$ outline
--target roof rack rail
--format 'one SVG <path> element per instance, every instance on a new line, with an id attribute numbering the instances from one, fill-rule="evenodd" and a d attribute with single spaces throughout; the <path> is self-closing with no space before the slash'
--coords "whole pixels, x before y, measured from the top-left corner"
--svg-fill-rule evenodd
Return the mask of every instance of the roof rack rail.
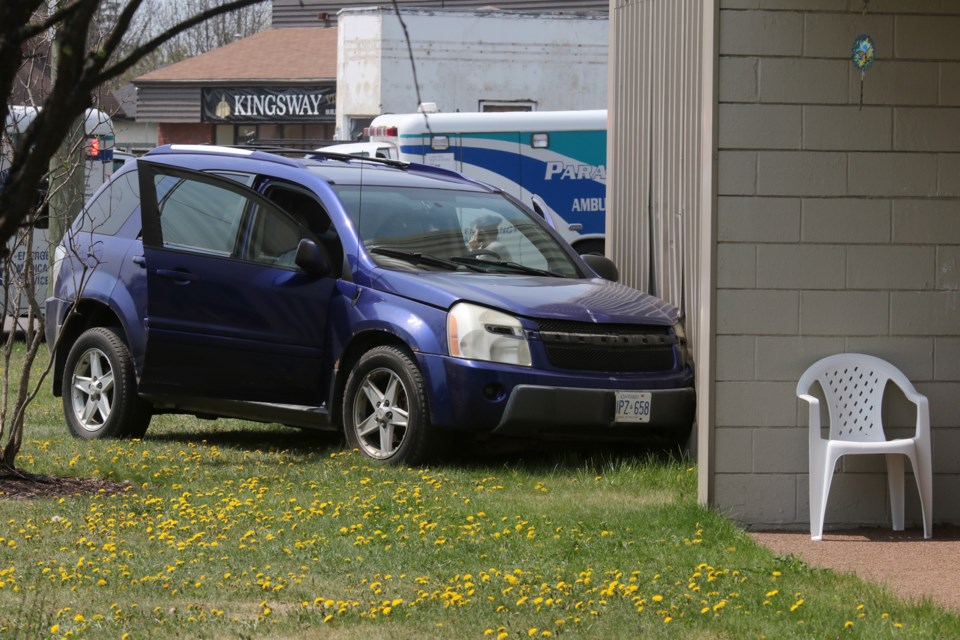
<path id="1" fill-rule="evenodd" d="M 231 155 L 253 157 L 259 160 L 276 162 L 290 166 L 299 166 L 296 162 L 273 150 L 269 150 L 237 145 L 186 144 L 173 143 L 160 146 L 150 150 L 144 155 L 160 155 L 170 153 L 186 152 Z M 303 150 L 299 150 L 302 158 Z"/>
<path id="2" fill-rule="evenodd" d="M 222 145 L 229 148 L 246 149 L 254 151 L 259 151 L 283 156 L 292 155 L 302 158 L 310 154 L 312 152 L 308 149 L 275 145 L 245 144 L 247 145 Z"/>
<path id="3" fill-rule="evenodd" d="M 408 167 L 410 163 L 403 161 L 385 158 L 361 156 L 350 154 L 326 151 L 321 148 L 316 150 L 304 151 L 306 157 L 317 157 L 342 160 L 367 161 L 394 167 L 403 168 Z"/>

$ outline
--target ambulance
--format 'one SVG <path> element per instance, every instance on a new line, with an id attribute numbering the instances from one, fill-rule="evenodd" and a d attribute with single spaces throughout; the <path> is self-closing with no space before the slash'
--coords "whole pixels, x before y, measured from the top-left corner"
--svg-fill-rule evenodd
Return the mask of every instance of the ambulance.
<path id="1" fill-rule="evenodd" d="M 342 152 L 364 157 L 377 157 L 425 164 L 456 171 L 472 179 L 498 187 L 537 211 L 581 254 L 603 254 L 606 207 L 606 156 L 607 110 L 565 111 L 434 113 L 427 109 L 419 113 L 380 115 L 363 132 L 367 141 L 324 147 L 324 151 Z"/>

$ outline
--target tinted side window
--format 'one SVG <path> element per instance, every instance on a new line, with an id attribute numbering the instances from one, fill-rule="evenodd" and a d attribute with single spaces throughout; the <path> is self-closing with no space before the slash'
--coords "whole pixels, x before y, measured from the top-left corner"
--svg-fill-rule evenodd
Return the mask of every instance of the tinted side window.
<path id="1" fill-rule="evenodd" d="M 159 206 L 163 247 L 198 250 L 224 256 L 233 256 L 238 234 L 248 202 L 244 195 L 208 183 L 189 180 L 180 180 L 163 196 Z M 157 193 L 162 194 L 169 178 L 158 177 Z"/>
<path id="2" fill-rule="evenodd" d="M 310 234 L 305 235 L 324 246 L 330 255 L 334 273 L 338 273 L 342 262 L 342 246 L 336 231 L 325 209 L 315 196 L 296 186 L 279 181 L 274 181 L 263 191 L 269 200 L 292 218 Z M 286 265 L 285 260 L 281 259 L 277 263 Z M 255 240 L 259 232 L 254 234 Z"/>
<path id="3" fill-rule="evenodd" d="M 245 258 L 252 261 L 267 264 L 289 267 L 295 267 L 296 252 L 300 239 L 311 236 L 306 229 L 284 213 L 274 209 L 265 207 L 258 207 L 254 219 L 253 229 Z"/>
<path id="4" fill-rule="evenodd" d="M 112 180 L 100 194 L 88 204 L 87 208 L 81 213 L 79 230 L 107 235 L 115 235 L 140 204 L 138 174 L 135 170 L 126 173 Z"/>

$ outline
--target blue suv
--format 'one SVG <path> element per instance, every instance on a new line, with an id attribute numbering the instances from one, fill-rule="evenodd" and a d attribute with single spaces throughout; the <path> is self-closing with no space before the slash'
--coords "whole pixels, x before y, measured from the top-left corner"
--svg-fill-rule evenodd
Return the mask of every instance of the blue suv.
<path id="1" fill-rule="evenodd" d="M 694 415 L 693 375 L 676 309 L 654 297 L 615 282 L 615 267 L 603 256 L 578 256 L 538 214 L 496 188 L 429 166 L 318 152 L 299 156 L 211 146 L 163 146 L 120 168 L 90 201 L 55 252 L 54 294 L 46 303 L 46 335 L 55 355 L 53 383 L 72 433 L 81 438 L 141 437 L 155 413 L 184 413 L 206 418 L 229 417 L 328 430 L 342 428 L 350 445 L 384 462 L 414 464 L 437 456 L 452 438 L 494 434 L 601 441 L 631 441 L 657 436 L 676 443 L 688 438 Z"/>

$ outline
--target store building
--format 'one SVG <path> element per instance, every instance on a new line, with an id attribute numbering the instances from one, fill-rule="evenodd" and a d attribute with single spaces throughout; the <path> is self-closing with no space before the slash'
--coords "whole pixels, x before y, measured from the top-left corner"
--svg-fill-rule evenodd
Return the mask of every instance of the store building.
<path id="1" fill-rule="evenodd" d="M 133 80 L 137 90 L 137 121 L 158 123 L 158 144 L 172 143 L 253 144 L 267 146 L 313 147 L 334 139 L 336 112 L 337 28 L 301 27 L 282 29 L 270 29 L 193 58 L 154 71 Z"/>

